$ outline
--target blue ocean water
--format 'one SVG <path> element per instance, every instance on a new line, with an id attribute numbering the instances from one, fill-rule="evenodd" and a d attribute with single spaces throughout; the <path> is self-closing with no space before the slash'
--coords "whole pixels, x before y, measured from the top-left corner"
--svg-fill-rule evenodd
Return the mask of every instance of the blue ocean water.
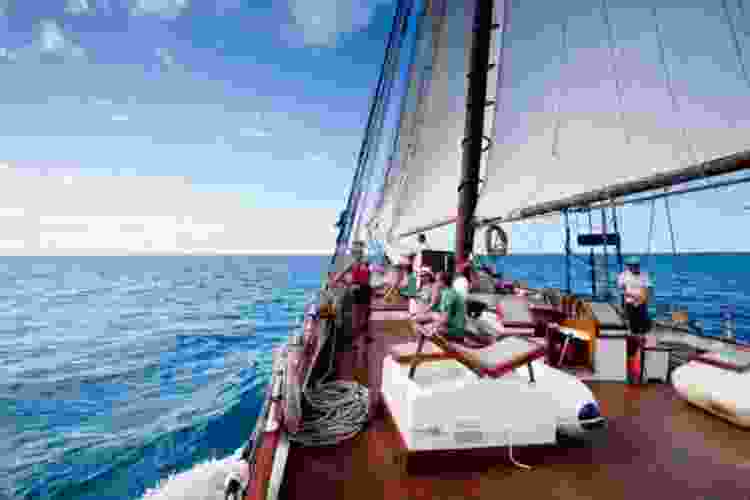
<path id="1" fill-rule="evenodd" d="M 0 258 L 0 499 L 135 499 L 171 472 L 185 470 L 207 458 L 227 456 L 241 446 L 251 433 L 270 371 L 271 347 L 285 339 L 301 314 L 308 296 L 316 291 L 328 257 L 73 257 L 69 258 Z M 721 304 L 735 305 L 739 335 L 750 340 L 750 255 L 697 255 L 676 257 L 660 256 L 644 259 L 644 266 L 656 280 L 656 301 L 679 303 L 704 322 L 709 333 L 717 333 Z M 509 256 L 501 263 L 506 273 L 536 286 L 563 286 L 563 256 Z M 577 265 L 574 286 L 585 291 L 587 274 Z"/>

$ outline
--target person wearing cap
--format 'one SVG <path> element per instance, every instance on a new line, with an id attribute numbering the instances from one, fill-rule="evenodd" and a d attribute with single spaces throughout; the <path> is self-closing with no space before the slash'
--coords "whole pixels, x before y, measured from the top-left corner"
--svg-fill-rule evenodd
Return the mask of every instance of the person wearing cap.
<path id="1" fill-rule="evenodd" d="M 636 257 L 630 257 L 625 261 L 626 269 L 618 277 L 618 287 L 623 289 L 624 304 L 626 316 L 632 333 L 639 335 L 645 334 L 650 328 L 650 319 L 648 313 L 648 301 L 650 297 L 650 289 L 652 285 L 647 273 L 641 272 L 639 259 Z"/>

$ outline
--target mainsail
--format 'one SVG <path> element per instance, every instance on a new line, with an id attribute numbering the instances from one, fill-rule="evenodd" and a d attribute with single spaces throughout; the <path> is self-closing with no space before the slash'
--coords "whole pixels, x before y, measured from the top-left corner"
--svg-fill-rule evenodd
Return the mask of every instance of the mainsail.
<path id="1" fill-rule="evenodd" d="M 582 194 L 657 176 L 750 150 L 750 84 L 746 70 L 750 48 L 748 33 L 737 29 L 743 13 L 736 2 L 718 0 L 710 5 L 700 0 L 675 3 L 661 0 L 639 5 L 630 1 L 591 0 L 569 4 L 514 3 L 506 30 L 503 80 L 500 84 L 498 115 L 493 158 L 488 173 L 487 182 L 477 210 L 478 217 L 512 217 L 528 207 L 574 198 Z"/>
<path id="2" fill-rule="evenodd" d="M 494 33 L 488 100 L 497 102 L 488 112 L 485 128 L 488 150 L 484 160 L 477 218 L 511 218 L 531 207 L 663 175 L 750 150 L 750 80 L 748 76 L 750 40 L 740 3 L 717 0 L 712 7 L 698 0 L 675 3 L 664 0 L 638 5 L 631 1 L 589 0 L 570 4 L 518 1 L 496 2 L 495 16 L 501 29 Z M 409 140 L 402 137 L 398 171 L 390 178 L 374 219 L 378 236 L 394 245 L 419 230 L 429 228 L 428 238 L 433 247 L 451 248 L 460 173 L 473 2 L 444 0 L 428 3 L 428 15 L 432 17 L 429 55 L 431 59 L 431 82 L 418 81 L 413 88 L 429 86 L 407 121 L 421 129 L 405 131 Z M 748 166 L 732 158 L 737 169 Z"/>

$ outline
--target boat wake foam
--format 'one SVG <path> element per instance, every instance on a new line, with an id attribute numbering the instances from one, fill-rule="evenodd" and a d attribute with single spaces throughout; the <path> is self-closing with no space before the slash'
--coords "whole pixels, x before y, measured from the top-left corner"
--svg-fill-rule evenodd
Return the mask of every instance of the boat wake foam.
<path id="1" fill-rule="evenodd" d="M 240 460 L 240 450 L 233 455 L 219 460 L 213 459 L 197 464 L 189 470 L 181 473 L 171 475 L 167 478 L 159 482 L 156 488 L 148 489 L 143 496 L 141 500 L 225 500 L 226 496 L 227 481 L 231 476 L 240 480 L 242 489 L 247 482 L 249 473 L 246 462 Z M 237 498 L 241 498 L 241 493 Z"/>

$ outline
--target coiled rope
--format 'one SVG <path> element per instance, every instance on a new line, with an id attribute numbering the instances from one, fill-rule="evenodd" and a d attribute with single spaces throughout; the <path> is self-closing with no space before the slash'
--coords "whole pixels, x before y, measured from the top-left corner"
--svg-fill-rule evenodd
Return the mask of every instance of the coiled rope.
<path id="1" fill-rule="evenodd" d="M 311 412 L 304 417 L 299 432 L 290 435 L 290 440 L 305 446 L 325 446 L 334 445 L 357 435 L 365 426 L 369 418 L 369 392 L 368 388 L 356 382 L 339 380 L 319 385 L 311 391 L 305 391 L 305 397 L 312 408 Z"/>
<path id="2" fill-rule="evenodd" d="M 308 389 L 312 370 L 309 370 L 304 385 L 305 389 L 303 395 L 313 411 L 303 416 L 299 431 L 289 435 L 290 440 L 304 446 L 327 446 L 334 445 L 351 438 L 360 433 L 369 420 L 370 397 L 368 388 L 356 382 L 340 380 L 315 385 L 313 389 Z M 335 356 L 331 355 L 328 370 L 321 380 L 325 380 L 333 373 Z M 331 345 L 336 346 L 337 328 L 331 324 Z"/>

